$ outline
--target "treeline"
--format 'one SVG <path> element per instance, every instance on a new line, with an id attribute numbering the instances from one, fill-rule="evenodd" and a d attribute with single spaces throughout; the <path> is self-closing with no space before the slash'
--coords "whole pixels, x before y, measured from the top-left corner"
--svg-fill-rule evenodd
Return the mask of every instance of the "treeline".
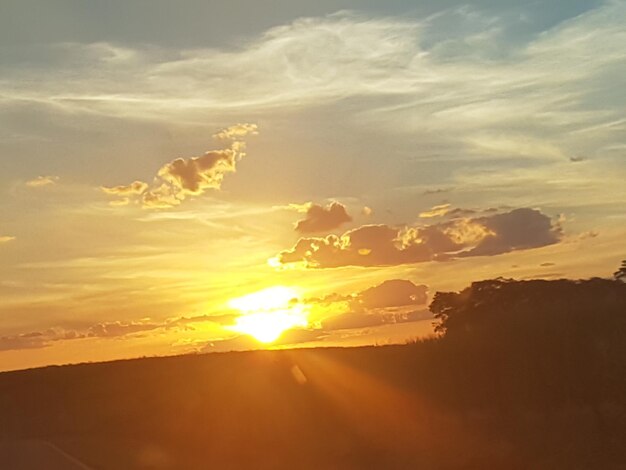
<path id="1" fill-rule="evenodd" d="M 626 464 L 626 285 L 616 273 L 615 279 L 518 281 L 499 279 L 477 282 L 460 292 L 437 293 L 431 305 L 439 337 L 399 346 L 226 353 L 48 368 L 0 374 L 0 439 L 33 438 L 50 439 L 96 468 L 121 470 L 127 468 L 306 468 L 543 469 L 566 468 L 570 469 L 623 468 Z"/>
<path id="2" fill-rule="evenodd" d="M 441 348 L 451 355 L 444 360 L 463 384 L 470 384 L 464 394 L 446 394 L 451 401 L 466 406 L 497 404 L 506 408 L 511 404 L 536 407 L 545 411 L 555 406 L 584 404 L 597 407 L 606 402 L 624 401 L 626 386 L 626 284 L 617 280 L 595 278 L 588 280 L 540 280 L 520 281 L 500 279 L 477 282 L 460 292 L 437 293 L 430 307 L 438 322 L 437 329 L 443 334 Z"/>

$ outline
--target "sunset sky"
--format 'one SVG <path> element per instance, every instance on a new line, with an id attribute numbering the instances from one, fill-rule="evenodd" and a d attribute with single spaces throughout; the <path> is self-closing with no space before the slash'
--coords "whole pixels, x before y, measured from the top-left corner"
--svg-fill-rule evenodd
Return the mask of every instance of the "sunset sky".
<path id="1" fill-rule="evenodd" d="M 379 344 L 402 341 L 431 333 L 427 304 L 437 290 L 459 290 L 472 281 L 496 277 L 535 278 L 610 276 L 626 256 L 626 2 L 620 0 L 490 1 L 234 0 L 226 2 L 151 0 L 88 2 L 76 0 L 3 0 L 0 9 L 0 370 L 73 362 L 268 347 Z"/>

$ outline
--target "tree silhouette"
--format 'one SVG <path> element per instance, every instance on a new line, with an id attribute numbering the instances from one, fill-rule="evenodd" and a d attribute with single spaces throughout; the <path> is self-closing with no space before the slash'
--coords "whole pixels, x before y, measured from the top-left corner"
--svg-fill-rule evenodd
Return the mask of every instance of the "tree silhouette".
<path id="1" fill-rule="evenodd" d="M 625 281 L 626 279 L 626 260 L 622 260 L 621 266 L 614 274 L 614 278 L 617 280 Z"/>

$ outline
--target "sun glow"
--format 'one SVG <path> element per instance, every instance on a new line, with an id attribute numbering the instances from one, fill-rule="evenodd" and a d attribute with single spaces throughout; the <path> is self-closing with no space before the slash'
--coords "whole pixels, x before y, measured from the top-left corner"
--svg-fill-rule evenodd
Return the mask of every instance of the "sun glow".
<path id="1" fill-rule="evenodd" d="M 308 312 L 304 304 L 298 301 L 298 291 L 292 288 L 277 286 L 269 288 L 241 297 L 230 300 L 228 305 L 240 311 L 242 315 L 236 319 L 235 325 L 229 328 L 240 333 L 247 334 L 264 343 L 270 343 L 278 339 L 283 332 L 294 327 L 305 327 L 308 323 Z"/>

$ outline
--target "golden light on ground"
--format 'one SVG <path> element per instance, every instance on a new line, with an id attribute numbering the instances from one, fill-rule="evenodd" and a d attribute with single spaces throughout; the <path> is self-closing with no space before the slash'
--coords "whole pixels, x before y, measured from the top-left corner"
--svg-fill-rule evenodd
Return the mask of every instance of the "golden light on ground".
<path id="1" fill-rule="evenodd" d="M 308 323 L 308 312 L 305 306 L 297 300 L 299 292 L 295 289 L 282 286 L 275 286 L 241 297 L 230 300 L 227 305 L 240 311 L 242 314 L 230 329 L 237 332 L 247 334 L 264 343 L 270 343 L 278 339 L 283 332 L 289 329 L 297 327 L 306 327 Z"/>

